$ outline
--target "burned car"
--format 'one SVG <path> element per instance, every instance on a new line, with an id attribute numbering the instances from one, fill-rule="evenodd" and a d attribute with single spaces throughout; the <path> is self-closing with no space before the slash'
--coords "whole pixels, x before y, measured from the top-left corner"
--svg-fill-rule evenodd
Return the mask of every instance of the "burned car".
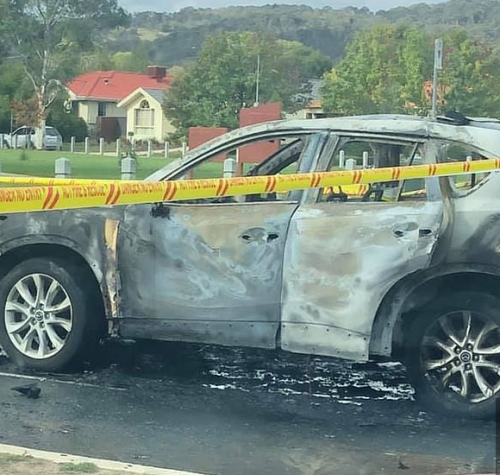
<path id="1" fill-rule="evenodd" d="M 404 361 L 418 398 L 433 409 L 460 415 L 480 417 L 492 414 L 500 387 L 500 176 L 496 172 L 437 178 L 433 177 L 374 184 L 361 190 L 321 189 L 154 204 L 0 215 L 1 240 L 0 245 L 0 344 L 17 364 L 44 371 L 60 370 L 90 352 L 104 336 L 255 347 L 363 361 L 382 356 Z M 325 119 L 280 121 L 246 127 L 212 140 L 147 178 L 151 181 L 222 176 L 221 161 L 244 150 L 266 158 L 242 173 L 253 176 L 335 170 L 346 166 L 391 167 L 487 159 L 500 157 L 500 122 L 493 119 L 431 119 L 405 116 L 366 116 Z"/>

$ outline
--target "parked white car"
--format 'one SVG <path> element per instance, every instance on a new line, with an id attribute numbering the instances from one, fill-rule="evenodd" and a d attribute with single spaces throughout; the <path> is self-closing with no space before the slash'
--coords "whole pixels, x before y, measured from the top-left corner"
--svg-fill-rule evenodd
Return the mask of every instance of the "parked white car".
<path id="1" fill-rule="evenodd" d="M 4 146 L 11 148 L 34 148 L 36 143 L 36 129 L 26 126 L 22 126 L 17 129 L 11 134 L 7 134 L 3 136 Z M 62 150 L 63 140 L 61 135 L 58 130 L 51 126 L 47 126 L 44 141 L 44 150 Z"/>

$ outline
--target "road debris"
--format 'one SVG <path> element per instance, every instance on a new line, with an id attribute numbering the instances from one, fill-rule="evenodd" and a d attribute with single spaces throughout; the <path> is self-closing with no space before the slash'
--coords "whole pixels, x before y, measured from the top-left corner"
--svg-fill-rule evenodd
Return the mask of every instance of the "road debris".
<path id="1" fill-rule="evenodd" d="M 35 399 L 39 398 L 41 392 L 41 388 L 39 387 L 37 383 L 31 383 L 26 385 L 16 386 L 10 389 L 19 393 L 26 396 L 31 399 Z"/>
<path id="2" fill-rule="evenodd" d="M 406 470 L 410 469 L 410 467 L 406 465 L 402 462 L 401 458 L 399 458 L 398 463 L 398 468 L 401 470 Z"/>

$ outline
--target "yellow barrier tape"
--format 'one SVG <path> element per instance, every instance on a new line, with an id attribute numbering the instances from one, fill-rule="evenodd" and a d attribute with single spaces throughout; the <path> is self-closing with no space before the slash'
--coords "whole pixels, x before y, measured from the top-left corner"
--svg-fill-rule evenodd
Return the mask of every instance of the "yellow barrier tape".
<path id="1" fill-rule="evenodd" d="M 335 193 L 343 193 L 350 197 L 361 197 L 367 193 L 370 189 L 369 185 L 350 185 L 333 187 L 329 187 L 324 189 L 324 194 Z M 411 191 L 403 192 L 401 196 L 411 196 L 425 193 L 427 191 L 423 188 L 422 188 Z M 471 183 L 466 181 L 467 182 L 463 182 L 455 184 L 455 188 L 463 188 L 467 187 L 471 185 Z"/>
<path id="2" fill-rule="evenodd" d="M 74 185 L 68 185 L 71 181 L 63 181 L 67 186 L 55 186 L 0 189 L 0 213 L 26 212 L 47 210 L 85 208 L 114 205 L 143 204 L 149 203 L 232 196 L 278 192 L 337 186 L 365 184 L 419 178 L 455 175 L 476 172 L 488 172 L 500 169 L 500 159 L 472 162 L 464 162 L 434 165 L 422 165 L 403 167 L 348 171 L 269 176 L 169 181 L 163 182 L 113 182 L 90 184 L 76 184 L 79 180 L 73 180 Z"/>
<path id="3" fill-rule="evenodd" d="M 84 185 L 113 184 L 125 183 L 130 181 L 143 183 L 143 180 L 131 180 L 123 181 L 125 180 L 95 179 L 82 179 L 60 178 L 54 178 L 30 176 L 0 176 L 0 184 L 5 185 L 49 186 L 63 186 Z"/>

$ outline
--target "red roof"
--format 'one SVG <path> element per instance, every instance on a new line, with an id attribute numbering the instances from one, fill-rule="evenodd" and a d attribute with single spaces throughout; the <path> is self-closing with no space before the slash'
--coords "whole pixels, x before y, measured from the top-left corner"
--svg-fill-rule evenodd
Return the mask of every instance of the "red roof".
<path id="1" fill-rule="evenodd" d="M 168 75 L 163 78 L 159 79 L 152 77 L 147 74 L 117 71 L 97 71 L 84 74 L 76 77 L 68 83 L 66 87 L 75 95 L 80 98 L 105 99 L 121 101 L 138 88 L 164 90 L 170 86 L 171 79 Z"/>

